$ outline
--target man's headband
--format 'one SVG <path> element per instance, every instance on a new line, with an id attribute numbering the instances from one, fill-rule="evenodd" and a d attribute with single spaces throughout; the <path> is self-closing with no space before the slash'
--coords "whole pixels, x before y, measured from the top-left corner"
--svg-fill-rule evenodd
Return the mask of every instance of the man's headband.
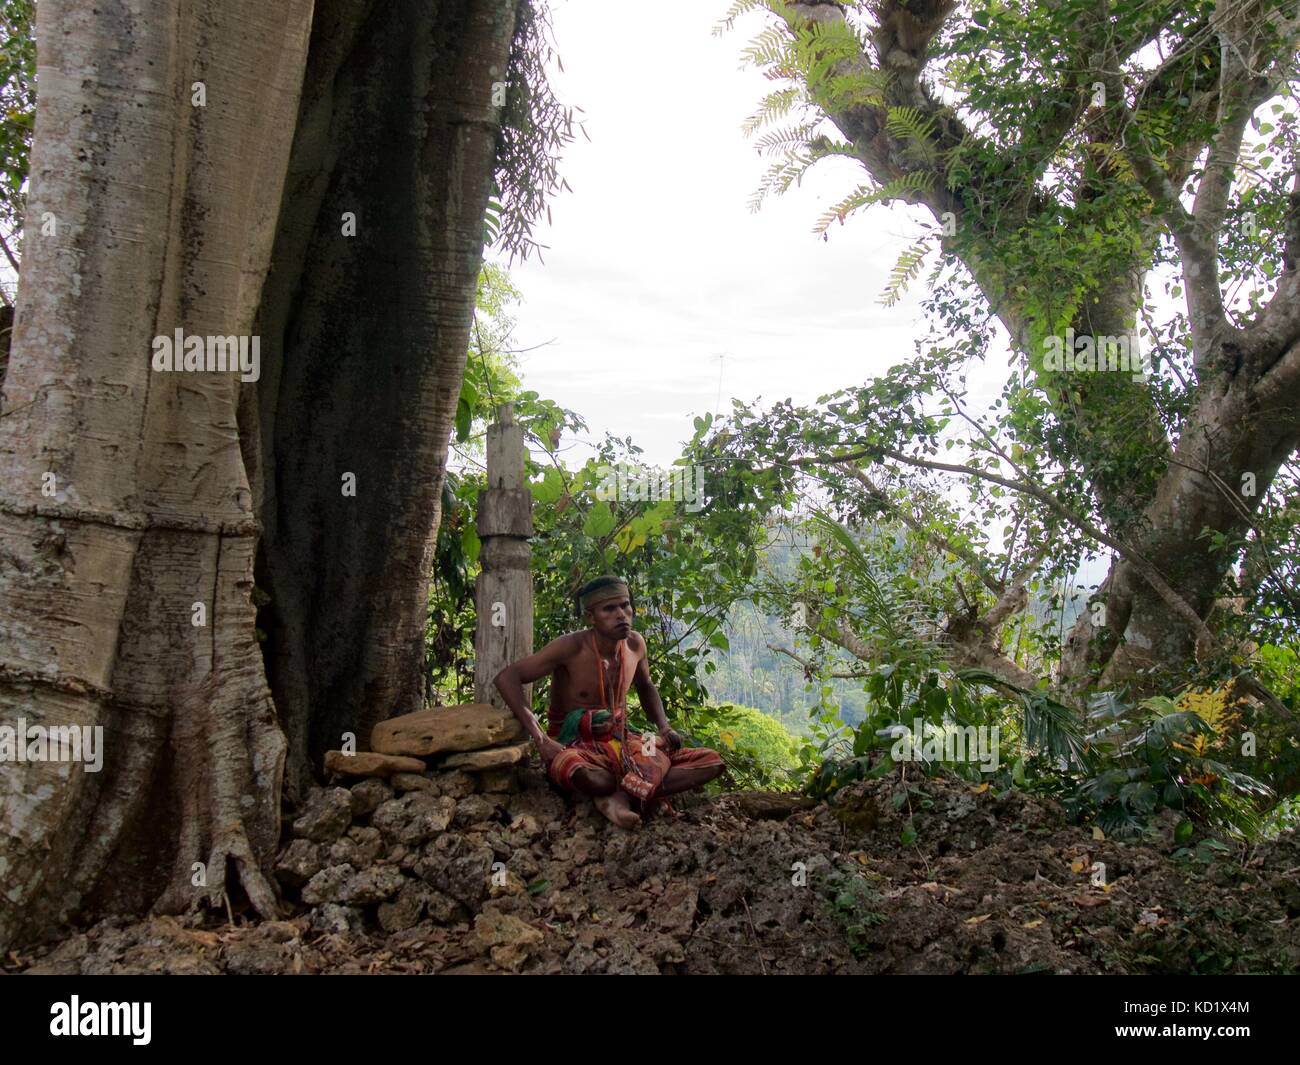
<path id="1" fill-rule="evenodd" d="M 612 598 L 630 598 L 630 592 L 626 583 L 619 582 L 603 585 L 586 593 L 580 600 L 581 610 L 585 611 L 602 601 Z"/>

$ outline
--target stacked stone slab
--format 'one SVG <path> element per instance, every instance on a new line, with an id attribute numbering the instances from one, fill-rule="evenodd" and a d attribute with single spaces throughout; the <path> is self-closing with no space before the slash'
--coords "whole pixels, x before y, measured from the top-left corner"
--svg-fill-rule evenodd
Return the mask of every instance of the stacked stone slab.
<path id="1" fill-rule="evenodd" d="M 325 755 L 325 768 L 337 778 L 376 778 L 389 780 L 398 791 L 436 790 L 431 779 L 442 771 L 456 771 L 469 776 L 478 792 L 509 792 L 517 789 L 517 767 L 527 758 L 529 746 L 517 721 L 508 710 L 482 703 L 434 707 L 383 721 L 372 732 L 369 751 L 353 753 L 332 750 Z"/>

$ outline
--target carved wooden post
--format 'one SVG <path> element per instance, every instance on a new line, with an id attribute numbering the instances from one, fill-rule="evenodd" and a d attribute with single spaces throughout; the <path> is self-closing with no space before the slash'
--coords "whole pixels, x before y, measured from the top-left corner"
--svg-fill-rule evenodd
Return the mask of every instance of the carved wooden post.
<path id="1" fill-rule="evenodd" d="M 480 571 L 476 584 L 475 701 L 501 707 L 505 705 L 492 680 L 504 666 L 533 651 L 533 609 L 529 538 L 533 533 L 531 493 L 526 485 L 524 471 L 524 444 L 522 428 L 514 423 L 512 404 L 500 405 L 497 421 L 487 429 L 487 490 L 479 494 L 476 530 L 481 540 Z M 525 687 L 526 699 L 530 698 L 530 686 Z"/>

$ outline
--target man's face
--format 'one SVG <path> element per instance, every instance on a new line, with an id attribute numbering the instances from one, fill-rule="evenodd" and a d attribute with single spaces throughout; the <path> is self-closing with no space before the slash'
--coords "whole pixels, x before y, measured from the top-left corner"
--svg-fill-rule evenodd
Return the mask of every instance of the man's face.
<path id="1" fill-rule="evenodd" d="M 629 635 L 634 612 L 630 599 L 626 597 L 612 597 L 595 603 L 588 611 L 592 625 L 598 634 L 613 640 L 624 639 Z"/>

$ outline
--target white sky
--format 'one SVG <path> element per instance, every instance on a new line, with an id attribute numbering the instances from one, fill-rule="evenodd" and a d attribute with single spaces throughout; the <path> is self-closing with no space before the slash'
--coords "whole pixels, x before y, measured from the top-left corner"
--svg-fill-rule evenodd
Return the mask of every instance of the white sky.
<path id="1" fill-rule="evenodd" d="M 920 332 L 919 283 L 891 310 L 877 303 L 897 257 L 922 231 L 922 211 L 901 207 L 873 207 L 832 228 L 829 243 L 811 234 L 816 218 L 866 178 L 850 159 L 824 161 L 796 188 L 751 213 L 747 204 L 767 165 L 739 128 L 772 85 L 754 70 L 740 70 L 740 52 L 763 20 L 753 15 L 719 38 L 710 32 L 728 8 L 728 0 L 661 0 L 648 19 L 644 8 L 598 0 L 554 0 L 553 25 L 564 72 L 552 74 L 561 101 L 583 108 L 590 143 L 579 136 L 560 164 L 573 192 L 559 194 L 534 237 L 550 249 L 510 270 L 524 297 L 514 338 L 519 349 L 553 341 L 520 359 L 525 386 L 586 417 L 594 441 L 606 430 L 632 438 L 652 464 L 667 465 L 692 433 L 692 417 L 717 408 L 721 362 L 721 410 L 730 410 L 730 398 L 812 402 L 821 394 L 860 383 L 913 356 L 913 337 Z M 970 384 L 991 397 L 1004 379 L 1001 365 Z M 565 459 L 581 463 L 587 452 L 579 445 Z"/>

